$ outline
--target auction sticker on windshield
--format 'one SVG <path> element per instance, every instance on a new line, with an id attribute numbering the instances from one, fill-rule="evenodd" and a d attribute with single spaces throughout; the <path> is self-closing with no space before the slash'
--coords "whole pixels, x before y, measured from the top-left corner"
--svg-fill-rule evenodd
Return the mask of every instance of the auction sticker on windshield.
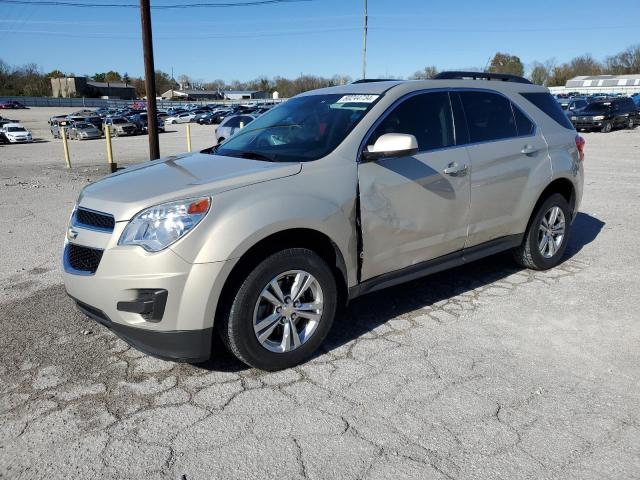
<path id="1" fill-rule="evenodd" d="M 371 103 L 375 101 L 379 96 L 374 94 L 355 94 L 351 95 L 346 95 L 340 98 L 336 103 L 340 104 L 341 103 Z"/>

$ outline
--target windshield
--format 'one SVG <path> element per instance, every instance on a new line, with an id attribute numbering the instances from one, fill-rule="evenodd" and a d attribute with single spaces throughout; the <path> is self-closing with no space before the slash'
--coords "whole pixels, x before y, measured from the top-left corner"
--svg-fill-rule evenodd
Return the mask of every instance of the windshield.
<path id="1" fill-rule="evenodd" d="M 607 103 L 593 103 L 589 105 L 584 109 L 593 112 L 606 112 L 610 110 L 611 108 L 611 104 Z"/>
<path id="2" fill-rule="evenodd" d="M 281 104 L 253 121 L 250 125 L 241 130 L 215 150 L 216 154 L 230 156 L 245 156 L 249 154 L 255 158 L 261 157 L 274 161 L 311 161 L 322 157 L 334 150 L 365 115 L 379 97 L 378 95 L 352 95 L 331 94 L 298 97 Z"/>
<path id="3" fill-rule="evenodd" d="M 26 129 L 22 127 L 8 127 L 7 130 L 9 132 L 26 132 Z"/>
<path id="4" fill-rule="evenodd" d="M 113 125 L 114 124 L 120 124 L 129 123 L 124 119 L 120 118 L 116 118 L 112 120 Z"/>
<path id="5" fill-rule="evenodd" d="M 75 127 L 78 129 L 85 129 L 94 128 L 92 124 L 86 123 L 76 123 Z"/>

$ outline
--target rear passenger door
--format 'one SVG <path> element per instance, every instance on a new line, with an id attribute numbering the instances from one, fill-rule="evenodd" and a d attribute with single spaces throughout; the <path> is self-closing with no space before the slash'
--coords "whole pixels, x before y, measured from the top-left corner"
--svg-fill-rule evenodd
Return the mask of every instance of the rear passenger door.
<path id="1" fill-rule="evenodd" d="M 519 210 L 518 206 L 527 196 L 523 194 L 531 187 L 530 178 L 542 169 L 548 168 L 549 163 L 546 142 L 532 120 L 506 97 L 498 93 L 490 91 L 458 91 L 457 97 L 468 128 L 469 144 L 467 148 L 471 164 L 470 182 L 471 194 L 469 229 L 466 247 L 474 246 L 502 237 L 522 232 L 515 231 L 522 222 L 515 214 Z"/>

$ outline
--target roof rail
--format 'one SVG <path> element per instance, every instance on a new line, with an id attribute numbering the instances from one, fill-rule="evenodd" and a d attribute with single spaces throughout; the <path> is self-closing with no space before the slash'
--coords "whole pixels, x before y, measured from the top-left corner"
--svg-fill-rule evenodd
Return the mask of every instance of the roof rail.
<path id="1" fill-rule="evenodd" d="M 353 81 L 352 84 L 371 83 L 376 82 L 395 81 L 400 81 L 397 79 L 358 79 L 360 80 Z"/>
<path id="2" fill-rule="evenodd" d="M 531 84 L 532 82 L 525 78 L 520 76 L 509 74 L 485 72 L 454 71 L 445 71 L 437 74 L 433 79 L 471 79 L 475 80 L 479 79 L 486 80 L 495 80 L 518 83 Z"/>

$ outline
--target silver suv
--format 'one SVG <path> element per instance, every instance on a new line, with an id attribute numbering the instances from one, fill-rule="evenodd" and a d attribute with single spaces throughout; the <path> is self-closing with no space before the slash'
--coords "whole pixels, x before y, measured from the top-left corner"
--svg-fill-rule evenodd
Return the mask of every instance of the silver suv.
<path id="1" fill-rule="evenodd" d="M 211 357 L 214 329 L 233 353 L 246 364 L 265 370 L 283 369 L 304 361 L 323 343 L 339 306 L 355 297 L 510 249 L 525 268 L 548 269 L 561 262 L 583 190 L 583 141 L 547 90 L 518 77 L 464 72 L 448 72 L 428 81 L 367 81 L 303 93 L 272 109 L 217 147 L 134 166 L 83 188 L 72 214 L 64 248 L 63 273 L 67 291 L 84 312 L 139 349 L 160 357 L 196 363 Z"/>

